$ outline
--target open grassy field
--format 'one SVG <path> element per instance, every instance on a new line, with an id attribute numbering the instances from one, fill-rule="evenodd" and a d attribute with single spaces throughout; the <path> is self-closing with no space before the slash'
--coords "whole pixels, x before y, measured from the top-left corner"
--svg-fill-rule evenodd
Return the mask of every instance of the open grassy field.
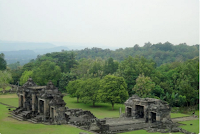
<path id="1" fill-rule="evenodd" d="M 73 127 L 69 125 L 52 125 L 34 124 L 30 123 L 26 121 L 20 122 L 22 121 L 18 121 L 9 117 L 8 116 L 8 108 L 6 108 L 6 106 L 0 104 L 0 133 L 3 134 L 27 134 L 29 133 L 34 134 L 38 133 L 36 134 L 77 134 L 80 132 L 86 132 L 86 131 Z M 89 133 L 88 131 L 87 133 Z"/>
<path id="2" fill-rule="evenodd" d="M 7 86 L 6 89 L 7 90 L 11 89 L 11 87 Z M 4 89 L 0 88 L 0 92 L 1 91 Z"/>
<path id="3" fill-rule="evenodd" d="M 6 106 L 0 104 L 0 132 L 1 134 L 8 133 L 23 134 L 31 132 L 31 133 L 46 134 L 62 133 L 77 134 L 80 132 L 84 131 L 68 125 L 52 125 L 34 124 L 24 121 L 25 122 L 18 121 L 8 117 L 8 108 L 6 108 Z M 86 110 L 90 110 L 93 114 L 99 118 L 103 118 L 105 117 L 109 118 L 114 117 L 119 117 L 119 109 L 121 106 L 123 113 L 125 110 L 124 105 L 122 104 L 116 104 L 114 110 L 111 109 L 111 105 L 109 104 L 102 103 L 98 103 L 97 102 L 96 107 L 92 107 L 92 104 L 88 104 L 78 103 L 76 102 L 76 98 L 72 98 L 68 96 L 65 96 L 64 99 L 67 104 L 66 105 L 67 107 L 72 108 L 80 108 Z M 18 99 L 16 94 L 9 94 L 5 95 L 0 95 L 0 102 L 8 104 L 14 106 L 18 106 Z M 198 132 L 199 130 L 199 121 L 197 120 L 192 120 L 194 121 L 190 121 L 180 122 L 187 125 L 181 126 L 181 128 L 182 128 L 192 132 Z M 144 130 L 136 130 L 138 131 L 127 132 L 123 134 L 150 134 Z M 184 114 L 178 113 L 171 113 L 171 117 L 174 118 L 179 117 L 190 116 Z M 161 134 L 159 133 L 150 133 L 153 134 Z M 177 133 L 175 134 L 179 134 L 181 133 Z M 192 124 L 194 125 L 189 125 Z"/>

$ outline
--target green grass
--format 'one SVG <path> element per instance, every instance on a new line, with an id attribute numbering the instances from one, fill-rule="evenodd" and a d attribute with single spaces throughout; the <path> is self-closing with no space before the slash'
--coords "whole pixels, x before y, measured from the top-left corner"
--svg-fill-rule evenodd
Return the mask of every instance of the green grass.
<path id="1" fill-rule="evenodd" d="M 27 133 L 36 134 L 34 133 L 41 134 L 77 134 L 80 132 L 86 132 L 86 131 L 73 127 L 69 125 L 52 125 L 34 124 L 30 123 L 26 121 L 18 121 L 13 119 L 9 117 L 8 116 L 8 109 L 5 107 L 8 107 L 0 104 L 0 133 L 3 134 L 29 134 Z M 89 133 L 88 131 L 87 133 Z"/>
<path id="2" fill-rule="evenodd" d="M 187 125 L 179 126 L 182 128 L 186 130 L 191 132 L 195 132 L 197 134 L 199 133 L 199 120 L 198 119 L 196 120 L 187 121 L 179 122 L 180 123 L 185 124 Z M 191 124 L 193 125 L 190 125 Z"/>
<path id="3" fill-rule="evenodd" d="M 36 124 L 32 124 L 28 122 L 22 121 L 24 122 L 17 121 L 13 119 L 6 117 L 8 116 L 7 111 L 8 113 L 6 106 L 0 104 L 0 133 L 4 134 L 5 133 L 11 133 L 22 134 L 29 133 L 48 134 L 52 133 L 54 134 L 59 133 L 79 134 L 77 133 L 84 131 L 77 128 L 67 125 L 54 125 L 48 126 L 50 125 Z M 123 104 L 116 104 L 114 108 L 114 110 L 112 110 L 111 104 L 107 103 L 98 103 L 97 102 L 96 107 L 92 107 L 92 104 L 77 103 L 77 102 L 76 98 L 72 98 L 68 96 L 65 96 L 64 99 L 67 104 L 66 105 L 67 107 L 72 108 L 80 108 L 84 110 L 88 110 L 92 112 L 97 118 L 103 118 L 107 117 L 108 118 L 115 117 L 119 117 L 119 110 L 120 106 L 122 108 L 122 112 L 125 112 L 125 108 Z M 18 99 L 16 94 L 9 94 L 5 95 L 0 95 L 0 102 L 8 104 L 14 106 L 18 106 Z M 198 120 L 192 120 L 194 121 L 190 121 L 180 122 L 187 125 L 181 126 L 180 127 L 187 130 L 191 132 L 196 132 L 196 134 L 199 130 L 198 128 L 199 123 Z M 134 131 L 123 133 L 124 134 L 149 134 L 147 131 L 143 130 L 136 130 L 138 131 Z M 171 113 L 171 117 L 174 118 L 180 117 L 191 116 L 190 115 L 178 113 Z M 150 133 L 153 134 L 161 134 L 159 133 Z M 196 111 L 195 114 L 196 114 L 200 111 Z M 180 133 L 174 133 L 177 134 L 182 134 Z M 194 125 L 189 125 L 192 124 Z"/>
<path id="4" fill-rule="evenodd" d="M 190 115 L 179 113 L 171 113 L 171 118 L 186 117 L 188 116 L 192 116 Z"/>
<path id="5" fill-rule="evenodd" d="M 82 109 L 91 111 L 97 118 L 103 118 L 107 117 L 108 118 L 115 117 L 119 117 L 119 109 L 121 106 L 122 112 L 125 112 L 125 108 L 124 104 L 115 104 L 114 109 L 113 111 L 111 105 L 112 104 L 106 103 L 98 103 L 94 104 L 97 106 L 93 107 L 92 104 L 86 104 L 79 102 L 81 103 L 77 103 L 77 102 L 76 98 L 72 98 L 68 96 L 66 96 L 63 98 L 66 103 L 67 103 L 66 106 L 73 109 L 74 108 L 80 108 Z"/>
<path id="6" fill-rule="evenodd" d="M 12 88 L 9 86 L 7 86 L 6 89 L 7 90 L 8 90 Z M 0 88 L 0 92 L 1 91 L 4 89 Z"/>

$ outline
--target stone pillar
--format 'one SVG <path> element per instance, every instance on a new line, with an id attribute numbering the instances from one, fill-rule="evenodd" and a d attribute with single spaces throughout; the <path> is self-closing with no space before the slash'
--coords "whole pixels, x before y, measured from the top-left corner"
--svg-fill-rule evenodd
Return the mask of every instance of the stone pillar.
<path id="1" fill-rule="evenodd" d="M 35 111 L 36 100 L 36 96 L 34 92 L 32 95 L 32 111 Z"/>
<path id="2" fill-rule="evenodd" d="M 19 107 L 21 107 L 22 106 L 21 101 L 21 96 L 20 94 L 18 99 L 19 101 Z"/>
<path id="3" fill-rule="evenodd" d="M 160 121 L 160 116 L 158 115 L 156 115 L 156 121 L 160 122 L 158 121 Z"/>
<path id="4" fill-rule="evenodd" d="M 144 106 L 144 119 L 148 118 L 147 117 L 147 110 L 148 106 Z"/>
<path id="5" fill-rule="evenodd" d="M 45 99 L 44 101 L 44 122 L 46 120 L 47 110 L 47 103 Z"/>
<path id="6" fill-rule="evenodd" d="M 136 113 L 135 108 L 136 110 L 135 106 L 136 108 L 135 103 L 132 107 L 132 116 L 135 117 L 136 115 L 135 116 Z"/>
<path id="7" fill-rule="evenodd" d="M 38 99 L 38 113 L 40 113 L 40 99 Z"/>
<path id="8" fill-rule="evenodd" d="M 53 110 L 54 114 L 52 115 L 55 117 L 53 117 L 55 120 L 56 112 L 56 107 L 54 107 Z"/>
<path id="9" fill-rule="evenodd" d="M 25 92 L 23 92 L 23 108 L 26 108 L 25 102 L 26 102 Z"/>
<path id="10" fill-rule="evenodd" d="M 50 107 L 50 118 L 52 118 L 52 107 Z"/>

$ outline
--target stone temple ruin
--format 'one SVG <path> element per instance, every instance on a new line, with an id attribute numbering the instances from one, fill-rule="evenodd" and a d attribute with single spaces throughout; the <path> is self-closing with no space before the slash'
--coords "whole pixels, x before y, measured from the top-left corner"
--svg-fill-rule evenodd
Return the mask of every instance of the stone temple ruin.
<path id="1" fill-rule="evenodd" d="M 128 99 L 125 103 L 125 111 L 126 117 L 132 117 L 136 119 L 140 119 L 138 118 L 145 119 L 143 120 L 147 123 L 162 122 L 166 120 L 171 120 L 170 117 L 170 113 L 171 109 L 167 103 L 161 100 L 156 99 L 152 98 L 141 98 L 135 95 L 134 95 Z"/>
<path id="2" fill-rule="evenodd" d="M 120 118 L 109 118 L 99 119 L 94 116 L 90 111 L 79 109 L 70 109 L 64 106 L 67 104 L 64 102 L 62 93 L 55 87 L 50 80 L 46 86 L 37 86 L 30 77 L 27 82 L 23 86 L 19 87 L 17 93 L 19 101 L 19 107 L 14 110 L 11 114 L 13 118 L 20 120 L 20 121 L 25 120 L 29 121 L 33 123 L 41 123 L 49 125 L 53 125 L 68 124 L 74 125 L 82 129 L 92 131 L 98 133 L 117 133 L 135 130 L 142 129 L 153 132 L 159 131 L 160 132 L 165 132 L 182 131 L 179 129 L 177 129 L 177 125 L 172 122 L 170 118 L 170 109 L 169 105 L 165 102 L 157 99 L 149 98 L 141 98 L 135 95 L 129 98 L 125 103 L 125 114 L 121 114 Z"/>

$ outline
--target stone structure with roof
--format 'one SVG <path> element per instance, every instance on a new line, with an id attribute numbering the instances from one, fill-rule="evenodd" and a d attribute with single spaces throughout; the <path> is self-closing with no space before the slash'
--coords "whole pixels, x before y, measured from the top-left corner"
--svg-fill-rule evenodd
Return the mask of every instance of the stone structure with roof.
<path id="1" fill-rule="evenodd" d="M 146 123 L 162 122 L 167 120 L 171 120 L 170 115 L 171 109 L 169 105 L 165 102 L 161 100 L 152 98 L 141 98 L 136 95 L 134 95 L 128 99 L 124 104 L 125 104 L 125 113 L 126 117 L 133 117 L 137 119 L 139 118 L 143 118 L 144 119 Z"/>

